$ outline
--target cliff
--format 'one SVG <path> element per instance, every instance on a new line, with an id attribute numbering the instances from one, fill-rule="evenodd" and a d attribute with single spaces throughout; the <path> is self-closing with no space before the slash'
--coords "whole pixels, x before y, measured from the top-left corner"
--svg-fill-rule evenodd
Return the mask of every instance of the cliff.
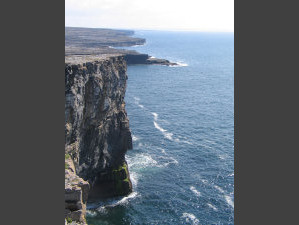
<path id="1" fill-rule="evenodd" d="M 72 185 L 81 189 L 82 200 L 76 198 L 76 201 L 85 205 L 87 198 L 102 198 L 129 194 L 132 190 L 132 186 L 126 161 L 125 160 L 125 154 L 127 150 L 132 148 L 132 142 L 131 133 L 129 127 L 129 122 L 125 108 L 124 96 L 125 96 L 127 76 L 126 71 L 126 62 L 123 56 L 106 56 L 102 55 L 101 57 L 96 56 L 84 57 L 66 57 L 65 70 L 65 153 L 74 164 L 74 170 L 72 176 L 76 176 L 81 182 L 88 181 L 89 187 L 83 185 L 84 189 L 79 184 Z M 66 175 L 66 183 L 65 196 L 68 192 L 69 182 Z M 66 214 L 73 209 L 66 202 Z M 74 209 L 82 211 L 84 217 L 84 206 L 82 206 L 83 210 L 78 207 Z M 77 221 L 83 221 L 83 219 L 72 217 Z"/>

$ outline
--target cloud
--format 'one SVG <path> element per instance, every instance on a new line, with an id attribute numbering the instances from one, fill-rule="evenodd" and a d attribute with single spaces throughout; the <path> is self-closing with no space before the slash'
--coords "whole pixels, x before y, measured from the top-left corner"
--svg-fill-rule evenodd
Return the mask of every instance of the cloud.
<path id="1" fill-rule="evenodd" d="M 66 26 L 99 27 L 142 29 L 162 29 L 175 30 L 179 29 L 190 30 L 215 31 L 233 31 L 234 25 L 234 0 L 150 0 L 152 1 L 144 0 L 66 0 Z"/>

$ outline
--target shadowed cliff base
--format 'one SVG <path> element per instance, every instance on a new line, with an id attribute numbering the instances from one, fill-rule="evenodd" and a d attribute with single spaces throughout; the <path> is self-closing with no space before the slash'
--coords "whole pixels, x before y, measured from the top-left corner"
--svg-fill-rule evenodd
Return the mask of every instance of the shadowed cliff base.
<path id="1" fill-rule="evenodd" d="M 74 56 L 78 57 L 81 56 L 85 56 L 118 55 L 123 55 L 128 65 L 137 64 L 151 64 L 171 66 L 178 65 L 165 59 L 152 58 L 149 54 L 142 54 L 132 50 L 118 49 L 112 47 L 127 47 L 137 45 L 141 45 L 145 44 L 146 40 L 142 38 L 131 37 L 135 31 L 127 30 L 116 30 L 112 29 L 92 28 L 85 28 L 65 27 L 65 56 L 68 57 Z"/>

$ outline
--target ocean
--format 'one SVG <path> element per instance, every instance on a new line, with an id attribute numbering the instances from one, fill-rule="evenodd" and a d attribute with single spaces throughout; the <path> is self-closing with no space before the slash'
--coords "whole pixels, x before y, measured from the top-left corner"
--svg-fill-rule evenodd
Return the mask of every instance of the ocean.
<path id="1" fill-rule="evenodd" d="M 234 37 L 233 33 L 172 32 L 160 31 L 136 31 L 134 36 L 146 38 L 146 45 L 126 48 L 149 54 L 154 57 L 167 59 L 173 62 L 178 62 L 179 66 L 172 67 L 157 65 L 136 65 L 128 66 L 128 80 L 125 101 L 133 138 L 133 150 L 129 150 L 126 155 L 134 191 L 128 196 L 88 204 L 87 222 L 94 225 L 107 224 L 111 225 L 126 224 L 153 224 L 157 225 L 180 224 L 200 224 L 204 225 L 221 224 L 234 224 Z"/>

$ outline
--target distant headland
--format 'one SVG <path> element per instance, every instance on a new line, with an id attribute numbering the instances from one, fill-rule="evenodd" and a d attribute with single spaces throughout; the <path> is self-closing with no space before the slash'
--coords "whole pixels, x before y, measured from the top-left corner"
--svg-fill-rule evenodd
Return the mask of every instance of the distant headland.
<path id="1" fill-rule="evenodd" d="M 170 60 L 154 58 L 147 54 L 143 54 L 133 50 L 117 49 L 113 47 L 126 47 L 145 44 L 146 40 L 144 38 L 140 38 L 132 37 L 135 31 L 129 30 L 119 30 L 99 28 L 85 28 L 69 27 L 65 27 L 65 55 L 66 61 L 78 60 L 78 58 L 86 58 L 100 56 L 101 58 L 105 56 L 110 56 L 123 55 L 128 65 L 137 64 L 155 64 L 159 65 L 174 66 L 178 64 L 168 61 Z"/>

